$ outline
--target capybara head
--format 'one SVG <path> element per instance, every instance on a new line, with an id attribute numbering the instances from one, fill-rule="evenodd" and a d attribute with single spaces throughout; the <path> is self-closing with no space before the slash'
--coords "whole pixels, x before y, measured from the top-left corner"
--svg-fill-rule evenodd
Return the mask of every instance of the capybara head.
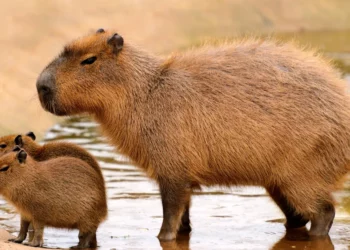
<path id="1" fill-rule="evenodd" d="M 4 188 L 9 184 L 14 182 L 15 181 L 19 178 L 20 178 L 21 172 L 23 172 L 26 166 L 25 165 L 27 157 L 27 153 L 23 150 L 18 147 L 15 147 L 14 151 L 6 154 L 1 157 L 0 158 L 0 191 Z"/>
<path id="2" fill-rule="evenodd" d="M 22 148 L 26 145 L 30 145 L 36 138 L 35 134 L 33 132 L 29 132 L 25 135 L 10 135 L 2 137 L 0 137 L 0 156 L 2 156 L 2 155 L 12 151 L 16 146 L 18 146 Z"/>
<path id="3" fill-rule="evenodd" d="M 61 54 L 46 67 L 40 75 L 37 81 L 37 89 L 40 101 L 44 109 L 57 115 L 68 115 L 87 112 L 88 113 L 95 113 L 102 108 L 104 98 L 113 91 L 115 98 L 122 98 L 124 85 L 125 71 L 125 64 L 123 61 L 124 40 L 121 36 L 114 32 L 108 32 L 100 28 L 98 31 L 85 37 L 76 40 L 65 46 Z"/>

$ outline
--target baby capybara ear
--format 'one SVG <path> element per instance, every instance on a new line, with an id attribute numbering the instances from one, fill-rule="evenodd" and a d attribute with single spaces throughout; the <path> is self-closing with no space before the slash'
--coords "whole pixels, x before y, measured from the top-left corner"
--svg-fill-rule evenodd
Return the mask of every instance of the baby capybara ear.
<path id="1" fill-rule="evenodd" d="M 124 44 L 124 40 L 119 34 L 115 33 L 116 34 L 112 34 L 114 35 L 108 39 L 108 44 L 112 46 L 113 46 L 113 52 L 116 54 L 122 49 Z"/>
<path id="2" fill-rule="evenodd" d="M 23 143 L 22 136 L 20 135 L 18 135 L 15 139 L 14 141 L 16 145 L 20 146 L 18 147 L 23 147 Z"/>
<path id="3" fill-rule="evenodd" d="M 13 149 L 12 151 L 15 152 L 17 152 L 21 150 L 21 149 L 17 144 Z"/>
<path id="4" fill-rule="evenodd" d="M 20 150 L 17 154 L 17 161 L 18 159 L 19 163 L 23 164 L 21 163 L 25 163 L 27 157 L 27 153 L 23 150 Z"/>
<path id="5" fill-rule="evenodd" d="M 35 141 L 36 139 L 36 137 L 34 133 L 33 132 L 29 132 L 25 135 L 31 138 Z"/>

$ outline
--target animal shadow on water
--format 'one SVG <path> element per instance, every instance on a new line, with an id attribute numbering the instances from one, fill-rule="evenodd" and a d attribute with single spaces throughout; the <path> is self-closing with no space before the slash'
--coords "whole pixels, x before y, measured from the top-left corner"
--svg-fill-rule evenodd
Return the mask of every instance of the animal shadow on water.
<path id="1" fill-rule="evenodd" d="M 329 235 L 321 237 L 314 238 L 310 238 L 307 230 L 304 226 L 303 228 L 293 229 L 288 229 L 284 237 L 283 237 L 270 249 L 273 250 L 295 249 L 298 250 L 335 250 L 334 246 Z"/>
<path id="2" fill-rule="evenodd" d="M 272 246 L 271 250 L 283 250 L 287 249 L 306 250 L 333 250 L 335 249 L 330 237 L 328 235 L 323 237 L 318 237 L 311 239 L 310 238 L 307 230 L 304 226 L 304 228 L 292 229 L 288 229 L 285 235 L 276 243 Z M 180 234 L 175 241 L 160 241 L 160 245 L 163 250 L 190 250 L 190 234 Z M 235 246 L 223 246 L 223 248 L 232 247 L 233 250 Z M 207 246 L 209 250 L 211 246 Z"/>

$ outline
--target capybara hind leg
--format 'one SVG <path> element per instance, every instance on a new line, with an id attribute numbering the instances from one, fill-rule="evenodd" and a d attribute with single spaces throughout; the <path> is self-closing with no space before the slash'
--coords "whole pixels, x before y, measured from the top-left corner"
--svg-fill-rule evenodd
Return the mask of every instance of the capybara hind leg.
<path id="1" fill-rule="evenodd" d="M 97 246 L 96 231 L 90 232 L 81 232 L 80 230 L 79 235 L 79 242 L 77 246 L 71 248 L 80 248 L 78 249 L 87 248 L 96 248 Z"/>
<path id="2" fill-rule="evenodd" d="M 33 240 L 27 244 L 33 247 L 42 247 L 43 245 L 43 239 L 44 225 L 36 221 L 33 221 L 34 235 Z"/>
<path id="3" fill-rule="evenodd" d="M 163 209 L 163 221 L 161 229 L 158 235 L 159 240 L 164 241 L 174 240 L 175 239 L 181 222 L 181 218 L 184 213 L 185 208 L 187 204 L 189 204 L 191 193 L 191 188 L 188 186 L 182 184 L 176 183 L 175 184 L 168 181 L 165 181 L 159 184 L 162 201 Z"/>
<path id="4" fill-rule="evenodd" d="M 313 215 L 311 221 L 311 227 L 309 233 L 310 236 L 323 236 L 328 235 L 330 229 L 333 223 L 333 220 L 335 216 L 335 209 L 333 203 L 330 201 L 322 201 L 319 206 L 318 212 Z"/>
<path id="5" fill-rule="evenodd" d="M 190 201 L 186 206 L 183 214 L 181 219 L 181 223 L 179 228 L 178 233 L 184 233 L 182 234 L 190 233 L 192 229 L 191 230 L 190 219 Z"/>
<path id="6" fill-rule="evenodd" d="M 26 220 L 25 219 L 21 217 L 20 231 L 19 234 L 16 238 L 8 240 L 10 241 L 18 243 L 22 243 L 26 238 L 30 221 Z"/>
<path id="7" fill-rule="evenodd" d="M 309 219 L 307 219 L 302 215 L 297 213 L 295 209 L 290 203 L 287 199 L 285 195 L 281 192 L 280 188 L 276 187 L 271 187 L 273 188 L 267 188 L 267 190 L 271 197 L 279 207 L 285 215 L 286 219 L 285 227 L 288 229 L 303 227 L 308 223 Z"/>

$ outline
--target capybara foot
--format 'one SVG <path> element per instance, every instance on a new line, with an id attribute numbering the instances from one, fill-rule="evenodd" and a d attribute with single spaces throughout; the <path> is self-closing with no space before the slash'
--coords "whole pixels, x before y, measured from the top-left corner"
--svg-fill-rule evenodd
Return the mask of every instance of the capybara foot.
<path id="1" fill-rule="evenodd" d="M 168 232 L 161 230 L 157 237 L 159 237 L 157 238 L 161 241 L 171 241 L 176 239 L 176 233 L 172 232 Z"/>
<path id="2" fill-rule="evenodd" d="M 327 204 L 323 204 L 318 213 L 314 215 L 312 220 L 311 221 L 311 227 L 309 233 L 309 235 L 313 237 L 318 236 L 324 236 L 328 235 L 330 229 L 333 223 L 333 220 L 335 216 L 335 211 L 334 207 L 332 203 L 325 203 Z"/>
<path id="3" fill-rule="evenodd" d="M 17 243 L 21 243 L 26 239 L 27 235 L 27 233 L 30 222 L 26 220 L 21 217 L 21 220 L 20 231 L 17 237 L 13 239 L 9 239 L 9 241 Z"/>
<path id="4" fill-rule="evenodd" d="M 23 232 L 20 232 L 16 238 L 9 239 L 10 242 L 21 243 L 26 239 L 27 234 L 24 230 Z"/>
<path id="5" fill-rule="evenodd" d="M 17 236 L 19 237 L 9 239 L 10 242 L 18 243 L 22 243 L 25 239 L 25 237 L 21 236 Z"/>
<path id="6" fill-rule="evenodd" d="M 96 248 L 97 246 L 96 234 L 95 232 L 81 233 L 80 231 L 79 236 L 79 242 L 77 246 L 71 247 L 74 249 L 91 248 Z"/>
<path id="7" fill-rule="evenodd" d="M 44 228 L 43 224 L 36 222 L 38 221 L 32 221 L 33 225 L 34 233 L 33 240 L 28 243 L 29 246 L 36 247 L 42 247 L 43 245 L 43 238 Z"/>
<path id="8" fill-rule="evenodd" d="M 41 239 L 33 239 L 33 241 L 26 243 L 23 244 L 33 247 L 42 247 L 43 245 L 43 240 Z"/>
<path id="9" fill-rule="evenodd" d="M 276 203 L 282 211 L 286 217 L 286 221 L 285 225 L 286 229 L 290 229 L 304 227 L 307 223 L 309 220 L 304 217 L 296 212 L 295 208 L 291 204 L 286 195 L 282 193 L 281 189 L 278 187 L 275 186 L 267 188 L 267 190 L 271 197 Z"/>
<path id="10" fill-rule="evenodd" d="M 295 216 L 287 218 L 287 220 L 285 224 L 285 227 L 288 229 L 293 229 L 303 227 L 309 222 L 309 219 L 305 219 L 303 216 L 299 215 L 295 215 Z"/>
<path id="11" fill-rule="evenodd" d="M 191 232 L 192 230 L 192 229 L 189 223 L 187 224 L 181 224 L 179 228 L 178 233 L 185 234 L 187 234 Z"/>

